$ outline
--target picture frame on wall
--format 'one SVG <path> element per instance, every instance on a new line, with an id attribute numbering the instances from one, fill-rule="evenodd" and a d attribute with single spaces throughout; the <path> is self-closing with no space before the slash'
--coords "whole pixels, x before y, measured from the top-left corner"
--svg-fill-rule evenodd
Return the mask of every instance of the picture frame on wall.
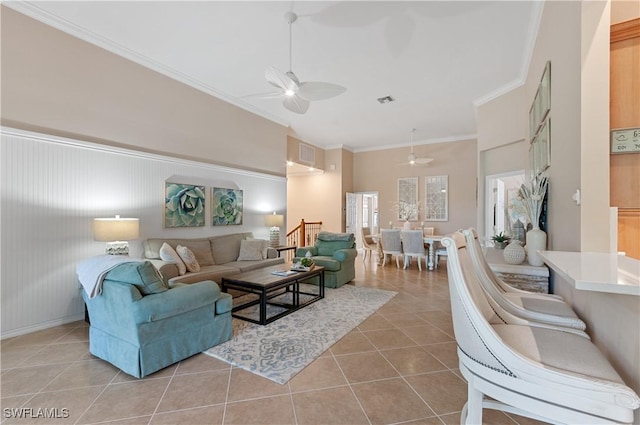
<path id="1" fill-rule="evenodd" d="M 550 152 L 550 117 L 544 121 L 541 129 L 538 135 L 537 140 L 537 159 L 538 173 L 543 172 L 550 167 L 551 163 Z"/>
<path id="2" fill-rule="evenodd" d="M 550 111 L 551 107 L 551 62 L 547 60 L 539 86 L 538 90 L 539 94 L 539 124 L 541 125 L 546 119 Z"/>
<path id="3" fill-rule="evenodd" d="M 164 223 L 164 228 L 189 227 L 202 227 L 205 223 L 205 186 L 170 182 L 165 182 Z"/>
<path id="4" fill-rule="evenodd" d="M 425 221 L 448 221 L 448 196 L 449 192 L 448 187 L 448 175 L 442 175 L 438 176 L 425 176 Z"/>
<path id="5" fill-rule="evenodd" d="M 529 160 L 529 169 L 532 177 L 533 176 L 537 175 L 538 170 L 538 166 L 537 164 L 538 160 L 537 149 L 537 136 L 532 141 L 529 146 L 528 158 Z"/>
<path id="6" fill-rule="evenodd" d="M 407 177 L 405 178 L 398 178 L 398 185 L 397 214 L 397 220 L 402 221 L 414 221 L 418 220 L 418 177 Z"/>
<path id="7" fill-rule="evenodd" d="M 243 222 L 243 191 L 239 189 L 225 188 L 214 188 L 211 188 L 212 210 L 212 226 L 241 225 Z"/>

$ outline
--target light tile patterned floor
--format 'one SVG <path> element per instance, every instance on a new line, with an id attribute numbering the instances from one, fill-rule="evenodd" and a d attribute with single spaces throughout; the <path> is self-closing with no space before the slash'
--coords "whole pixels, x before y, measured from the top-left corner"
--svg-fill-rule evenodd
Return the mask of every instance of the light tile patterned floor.
<path id="1" fill-rule="evenodd" d="M 122 424 L 395 424 L 458 424 L 461 409 L 466 399 L 466 385 L 459 373 L 451 320 L 445 266 L 433 271 L 418 271 L 415 263 L 407 270 L 397 269 L 394 263 L 383 268 L 357 257 L 357 277 L 351 284 L 394 290 L 399 294 L 285 385 L 280 385 L 202 354 L 192 357 L 140 380 L 128 376 L 109 364 L 90 355 L 88 351 L 88 326 L 83 322 L 77 322 L 2 341 L 0 345 L 0 366 L 2 423 L 73 424 L 113 423 Z M 6 408 L 57 409 L 58 416 L 69 416 L 56 419 L 19 419 L 6 417 Z M 485 424 L 533 425 L 540 422 L 485 410 Z"/>

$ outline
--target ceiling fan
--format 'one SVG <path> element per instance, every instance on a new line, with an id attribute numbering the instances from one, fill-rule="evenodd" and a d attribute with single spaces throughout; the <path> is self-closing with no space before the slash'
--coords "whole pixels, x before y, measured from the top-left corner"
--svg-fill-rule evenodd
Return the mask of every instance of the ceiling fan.
<path id="1" fill-rule="evenodd" d="M 289 71 L 284 72 L 273 66 L 268 66 L 265 71 L 265 77 L 268 83 L 276 87 L 281 90 L 276 92 L 266 93 L 250 96 L 252 97 L 271 98 L 282 98 L 284 107 L 295 113 L 302 114 L 306 113 L 312 101 L 328 99 L 339 95 L 346 91 L 346 88 L 332 83 L 311 81 L 301 82 L 292 70 L 292 25 L 297 19 L 297 14 L 290 11 L 285 14 L 285 18 L 289 25 Z"/>
<path id="2" fill-rule="evenodd" d="M 418 165 L 426 165 L 433 161 L 433 158 L 425 157 L 417 157 L 413 150 L 413 135 L 416 130 L 415 128 L 410 130 L 410 148 L 411 150 L 409 156 L 408 154 L 407 162 L 402 163 L 401 165 L 409 165 L 413 166 Z"/>

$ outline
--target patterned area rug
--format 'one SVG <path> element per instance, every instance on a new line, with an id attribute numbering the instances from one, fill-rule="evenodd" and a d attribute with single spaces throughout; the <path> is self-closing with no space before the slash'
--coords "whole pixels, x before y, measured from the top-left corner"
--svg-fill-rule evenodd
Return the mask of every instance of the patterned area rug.
<path id="1" fill-rule="evenodd" d="M 284 384 L 331 346 L 395 296 L 396 292 L 370 288 L 358 287 L 348 284 L 336 289 L 326 288 L 324 298 L 291 314 L 283 317 L 265 326 L 255 324 L 234 318 L 233 323 L 234 335 L 231 340 L 205 351 L 206 354 L 281 384 Z"/>

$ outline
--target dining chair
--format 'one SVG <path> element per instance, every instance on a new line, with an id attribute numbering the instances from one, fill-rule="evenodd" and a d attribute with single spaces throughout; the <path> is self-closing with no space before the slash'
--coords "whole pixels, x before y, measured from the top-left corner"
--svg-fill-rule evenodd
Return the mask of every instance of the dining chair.
<path id="1" fill-rule="evenodd" d="M 418 263 L 419 270 L 422 271 L 421 263 L 424 261 L 426 265 L 426 253 L 424 245 L 423 234 L 422 230 L 403 230 L 400 235 L 401 237 L 402 247 L 404 262 L 404 270 L 408 267 L 411 258 L 416 258 Z"/>
<path id="2" fill-rule="evenodd" d="M 383 256 L 383 261 L 382 266 L 385 266 L 387 257 L 386 255 L 395 256 L 397 268 L 400 268 L 399 262 L 399 258 L 402 254 L 402 247 L 400 234 L 402 230 L 390 229 L 381 229 L 381 240 Z"/>
<path id="3" fill-rule="evenodd" d="M 634 410 L 640 407 L 640 398 L 622 379 L 601 352 L 589 339 L 573 333 L 550 328 L 508 323 L 498 314 L 479 282 L 463 233 L 457 232 L 441 240 L 448 251 L 448 275 L 454 332 L 459 362 L 459 369 L 468 384 L 467 399 L 461 413 L 460 423 L 481 425 L 484 408 L 504 411 L 551 423 L 578 424 L 631 423 L 634 418 Z"/>
<path id="4" fill-rule="evenodd" d="M 363 261 L 364 263 L 367 257 L 367 252 L 369 255 L 370 260 L 371 258 L 371 253 L 373 250 L 377 250 L 377 244 L 372 235 L 369 227 L 362 227 L 361 231 L 362 243 L 364 251 L 363 256 Z"/>

